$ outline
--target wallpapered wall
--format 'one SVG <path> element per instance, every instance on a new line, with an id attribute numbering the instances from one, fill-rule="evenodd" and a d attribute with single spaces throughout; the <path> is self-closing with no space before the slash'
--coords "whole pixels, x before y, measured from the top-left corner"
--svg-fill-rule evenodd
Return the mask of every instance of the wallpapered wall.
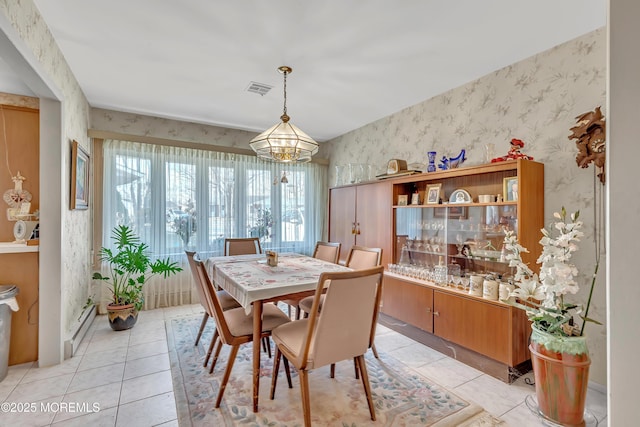
<path id="1" fill-rule="evenodd" d="M 147 116 L 104 109 L 94 108 L 91 112 L 91 118 L 92 128 L 131 135 L 179 140 L 189 142 L 194 142 L 203 144 L 239 148 L 249 150 L 248 142 L 258 133 L 207 125 L 183 122 L 170 119 Z"/>
<path id="2" fill-rule="evenodd" d="M 0 13 L 4 14 L 33 54 L 52 83 L 57 86 L 57 91 L 64 97 L 63 110 L 64 117 L 62 146 L 60 148 L 65 163 L 61 165 L 66 183 L 70 181 L 71 140 L 77 140 L 87 151 L 91 151 L 87 134 L 89 115 L 89 105 L 77 82 L 44 21 L 31 0 L 25 0 L 18 2 L 0 2 Z M 61 283 L 63 322 L 64 331 L 69 335 L 89 294 L 91 273 L 90 256 L 90 211 L 75 211 L 63 210 L 63 224 L 61 245 L 63 265 Z M 62 206 L 69 206 L 69 191 L 66 184 L 62 191 L 67 197 Z"/>
<path id="3" fill-rule="evenodd" d="M 575 161 L 576 150 L 574 141 L 568 139 L 569 130 L 576 122 L 575 117 L 598 106 L 605 107 L 606 81 L 606 30 L 602 28 L 505 68 L 343 135 L 329 142 L 330 182 L 335 182 L 334 166 L 353 162 L 373 164 L 378 171 L 385 169 L 387 161 L 392 158 L 404 159 L 410 163 L 425 163 L 427 150 L 437 151 L 437 160 L 444 155 L 454 156 L 465 148 L 468 160 L 463 166 L 483 163 L 485 143 L 495 143 L 496 155 L 506 154 L 511 138 L 519 138 L 527 143 L 523 151 L 545 165 L 545 225 L 553 221 L 553 212 L 564 206 L 570 211 L 580 210 L 585 226 L 585 237 L 573 260 L 580 271 L 581 291 L 575 300 L 585 303 L 595 260 L 594 237 L 594 167 L 583 169 L 577 167 Z M 606 385 L 606 327 L 589 323 L 586 328 L 592 360 L 590 380 Z M 603 256 L 590 316 L 604 323 L 606 316 L 604 261 Z"/>

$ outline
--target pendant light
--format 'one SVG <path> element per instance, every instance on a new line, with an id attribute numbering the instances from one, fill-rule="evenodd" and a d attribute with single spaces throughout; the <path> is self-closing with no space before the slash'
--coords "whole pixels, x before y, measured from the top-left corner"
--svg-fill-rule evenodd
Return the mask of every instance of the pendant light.
<path id="1" fill-rule="evenodd" d="M 312 156 L 317 153 L 319 147 L 317 143 L 310 137 L 293 124 L 289 122 L 290 118 L 287 114 L 286 99 L 286 84 L 287 74 L 292 73 L 292 68 L 287 66 L 282 66 L 277 69 L 284 75 L 284 105 L 283 114 L 280 118 L 281 122 L 268 129 L 250 141 L 250 146 L 256 153 L 259 158 L 281 162 L 309 162 Z"/>

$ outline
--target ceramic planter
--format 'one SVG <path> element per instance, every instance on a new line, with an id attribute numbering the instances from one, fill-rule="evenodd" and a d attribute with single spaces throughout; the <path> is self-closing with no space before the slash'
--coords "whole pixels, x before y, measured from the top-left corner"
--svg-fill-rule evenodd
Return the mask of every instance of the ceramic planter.
<path id="1" fill-rule="evenodd" d="M 557 337 L 539 330 L 534 325 L 529 347 L 532 357 L 532 363 L 535 377 L 536 395 L 540 412 L 551 420 L 564 426 L 584 426 L 584 413 L 590 364 L 590 360 L 585 337 Z"/>
<path id="2" fill-rule="evenodd" d="M 130 329 L 135 325 L 138 316 L 138 312 L 133 304 L 120 305 L 108 304 L 107 307 L 109 324 L 114 331 L 118 331 Z"/>

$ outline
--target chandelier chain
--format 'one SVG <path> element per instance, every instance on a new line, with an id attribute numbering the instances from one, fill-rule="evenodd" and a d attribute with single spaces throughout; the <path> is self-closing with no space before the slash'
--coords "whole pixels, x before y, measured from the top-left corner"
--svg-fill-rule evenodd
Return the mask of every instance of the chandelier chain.
<path id="1" fill-rule="evenodd" d="M 287 115 L 287 103 L 286 105 L 287 99 L 287 94 L 286 90 L 287 76 L 288 72 L 286 70 L 283 72 L 284 76 L 284 86 L 283 84 L 284 92 L 284 107 L 283 111 L 284 115 Z"/>

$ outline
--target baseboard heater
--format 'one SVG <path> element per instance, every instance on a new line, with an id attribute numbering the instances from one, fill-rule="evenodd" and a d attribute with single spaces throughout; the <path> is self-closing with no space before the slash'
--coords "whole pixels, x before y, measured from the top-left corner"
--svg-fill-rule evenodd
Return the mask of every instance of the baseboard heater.
<path id="1" fill-rule="evenodd" d="M 89 309 L 85 310 L 78 320 L 75 326 L 75 330 L 73 333 L 72 337 L 64 342 L 64 360 L 71 358 L 76 352 L 83 339 L 96 316 L 96 312 L 97 310 L 96 305 L 92 305 Z"/>

